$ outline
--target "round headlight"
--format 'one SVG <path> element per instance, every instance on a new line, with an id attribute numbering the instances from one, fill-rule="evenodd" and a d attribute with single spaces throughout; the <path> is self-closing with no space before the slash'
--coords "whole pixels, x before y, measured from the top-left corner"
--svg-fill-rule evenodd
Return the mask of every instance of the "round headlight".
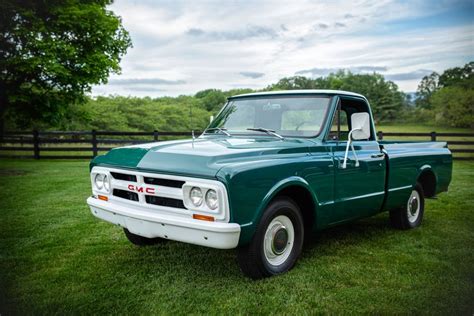
<path id="1" fill-rule="evenodd" d="M 218 206 L 218 199 L 216 191 L 211 189 L 212 190 L 208 190 L 206 194 L 206 203 L 209 208 L 213 210 L 215 210 Z"/>
<path id="2" fill-rule="evenodd" d="M 94 179 L 94 180 L 96 187 L 100 190 L 104 188 L 104 181 L 106 178 L 107 177 L 103 174 L 99 174 L 101 173 L 97 174 L 96 175 Z"/>
<path id="3" fill-rule="evenodd" d="M 104 175 L 103 184 L 104 189 L 108 192 L 109 192 L 110 187 L 107 175 Z"/>
<path id="4" fill-rule="evenodd" d="M 107 175 L 105 174 L 99 173 L 95 175 L 94 181 L 96 186 L 98 190 L 103 190 L 103 189 L 107 192 L 109 192 L 110 187 Z"/>
<path id="5" fill-rule="evenodd" d="M 203 200 L 203 196 L 202 191 L 201 189 L 197 187 L 193 187 L 190 191 L 189 196 L 191 201 L 194 206 L 199 206 L 202 204 Z"/>

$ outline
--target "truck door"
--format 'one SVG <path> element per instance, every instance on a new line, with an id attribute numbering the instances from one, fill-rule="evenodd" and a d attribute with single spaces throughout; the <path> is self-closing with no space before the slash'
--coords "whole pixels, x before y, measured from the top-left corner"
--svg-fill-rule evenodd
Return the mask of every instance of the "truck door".
<path id="1" fill-rule="evenodd" d="M 347 165 L 345 169 L 342 168 L 347 142 L 347 138 L 350 130 L 351 114 L 359 112 L 369 112 L 369 106 L 363 99 L 355 98 L 341 98 L 327 140 L 329 147 L 332 151 L 334 160 L 334 203 L 331 214 L 331 223 L 335 223 L 342 222 L 356 218 L 367 216 L 377 213 L 380 209 L 382 205 L 385 193 L 385 183 L 386 169 L 384 156 L 375 137 L 373 128 L 371 128 L 371 134 L 369 139 L 354 141 L 353 144 L 359 163 L 357 167 L 355 157 L 351 149 L 349 152 Z"/>

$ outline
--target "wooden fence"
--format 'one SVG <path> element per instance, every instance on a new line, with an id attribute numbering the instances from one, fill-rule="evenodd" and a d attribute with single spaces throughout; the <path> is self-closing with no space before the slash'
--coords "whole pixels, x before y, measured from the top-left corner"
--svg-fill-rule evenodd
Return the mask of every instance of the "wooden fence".
<path id="1" fill-rule="evenodd" d="M 193 132 L 159 132 L 159 131 L 145 132 L 94 131 L 35 131 L 30 132 L 16 131 L 5 132 L 0 142 L 0 158 L 23 158 L 46 159 L 90 159 L 115 147 L 121 146 L 154 142 L 182 137 L 191 137 Z M 26 151 L 31 154 L 25 155 Z M 196 132 L 197 136 L 201 132 Z"/>
<path id="2" fill-rule="evenodd" d="M 115 147 L 125 145 L 146 143 L 192 136 L 192 132 L 161 132 L 157 131 L 147 132 L 125 132 L 97 131 L 34 131 L 30 132 L 20 131 L 5 132 L 0 142 L 0 158 L 23 158 L 46 159 L 90 159 Z M 379 139 L 392 139 L 396 137 L 401 140 L 414 140 L 447 141 L 449 147 L 453 153 L 454 160 L 474 160 L 474 133 L 387 133 L 381 131 L 377 133 Z M 201 132 L 195 132 L 197 136 Z"/>
<path id="3" fill-rule="evenodd" d="M 394 132 L 389 132 L 385 133 L 382 131 L 377 132 L 378 138 L 380 140 L 387 138 L 390 140 L 394 139 L 403 140 L 413 140 L 415 137 L 417 140 L 432 141 L 446 141 L 453 155 L 453 159 L 458 160 L 474 160 L 474 133 L 439 133 L 434 131 L 429 133 L 409 132 L 402 133 Z"/>

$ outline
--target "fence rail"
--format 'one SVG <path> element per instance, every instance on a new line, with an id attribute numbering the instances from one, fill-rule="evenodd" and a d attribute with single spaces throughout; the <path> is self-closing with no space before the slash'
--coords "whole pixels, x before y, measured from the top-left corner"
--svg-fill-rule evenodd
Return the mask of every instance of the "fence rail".
<path id="1" fill-rule="evenodd" d="M 90 159 L 115 147 L 127 144 L 138 144 L 154 142 L 182 137 L 191 137 L 193 132 L 162 132 L 158 131 L 142 132 L 98 131 L 33 131 L 5 131 L 0 141 L 0 158 L 23 158 L 46 159 Z M 414 136 L 417 140 L 434 141 L 446 141 L 453 154 L 453 158 L 457 160 L 474 160 L 474 133 L 440 133 L 436 132 L 424 133 L 413 132 L 399 133 L 378 131 L 377 135 L 380 140 L 395 137 L 401 140 L 413 140 Z M 201 132 L 195 132 L 197 136 Z M 32 153 L 27 156 L 27 152 Z"/>
<path id="2" fill-rule="evenodd" d="M 401 140 L 410 140 L 414 137 L 418 137 L 427 138 L 426 140 L 435 141 L 446 141 L 450 149 L 453 154 L 453 159 L 458 160 L 474 160 L 474 155 L 471 154 L 474 153 L 474 133 L 450 133 L 436 132 L 434 131 L 429 133 L 411 132 L 387 132 L 379 131 L 377 134 L 379 140 L 383 140 L 384 138 L 389 137 L 387 138 L 397 137 Z M 471 140 L 464 140 L 466 139 L 473 139 Z"/>
<path id="3" fill-rule="evenodd" d="M 187 136 L 188 137 L 192 136 L 192 132 L 162 132 L 158 131 L 144 132 L 97 131 L 38 131 L 10 131 L 4 132 L 3 136 L 0 140 L 0 158 L 23 158 L 46 159 L 91 159 L 99 154 L 110 150 L 118 146 L 147 143 Z M 32 155 L 25 155 L 29 151 Z"/>

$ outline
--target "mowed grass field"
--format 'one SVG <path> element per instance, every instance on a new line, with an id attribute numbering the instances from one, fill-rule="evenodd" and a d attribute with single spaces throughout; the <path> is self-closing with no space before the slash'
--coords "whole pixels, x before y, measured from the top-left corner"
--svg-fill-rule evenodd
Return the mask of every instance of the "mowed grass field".
<path id="1" fill-rule="evenodd" d="M 386 314 L 457 314 L 472 315 L 474 311 L 474 162 L 455 162 L 453 181 L 449 192 L 427 201 L 424 222 L 420 228 L 409 231 L 398 231 L 389 227 L 387 213 L 319 233 L 307 245 L 297 266 L 287 274 L 259 281 L 251 281 L 241 274 L 237 265 L 234 250 L 223 251 L 174 242 L 141 248 L 129 244 L 120 228 L 94 219 L 84 201 L 91 194 L 87 161 L 56 161 L 0 160 L 0 314 L 189 314 L 246 314 L 363 313 Z"/>

